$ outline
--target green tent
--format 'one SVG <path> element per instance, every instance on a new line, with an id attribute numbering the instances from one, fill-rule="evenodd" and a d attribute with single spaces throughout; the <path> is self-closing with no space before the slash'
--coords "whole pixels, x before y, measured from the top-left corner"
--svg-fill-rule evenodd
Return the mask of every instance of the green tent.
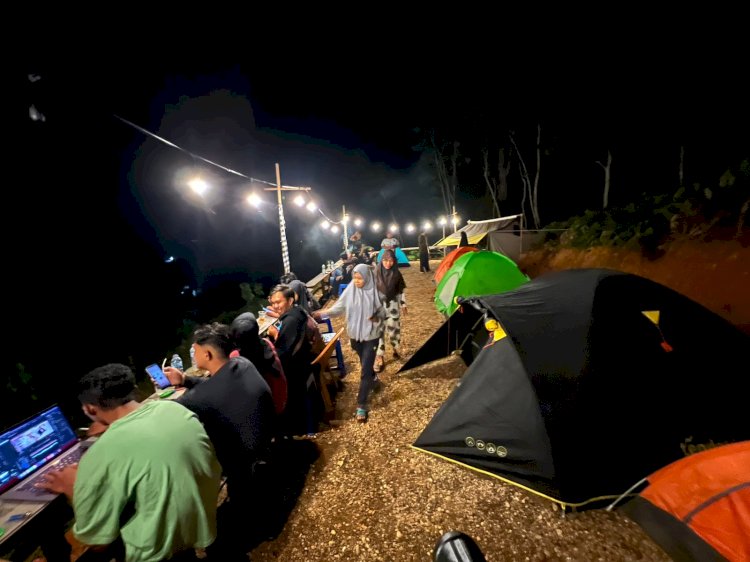
<path id="1" fill-rule="evenodd" d="M 437 287 L 434 299 L 438 311 L 450 317 L 459 306 L 454 302 L 456 297 L 482 296 L 502 293 L 513 289 L 529 281 L 528 277 L 520 271 L 517 265 L 509 258 L 499 253 L 488 251 L 479 251 L 465 254 L 459 258 L 443 277 Z"/>

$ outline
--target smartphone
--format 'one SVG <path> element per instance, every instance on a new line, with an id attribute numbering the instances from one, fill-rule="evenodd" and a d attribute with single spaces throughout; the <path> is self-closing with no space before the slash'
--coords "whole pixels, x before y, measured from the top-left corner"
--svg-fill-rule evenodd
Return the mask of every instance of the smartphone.
<path id="1" fill-rule="evenodd" d="M 159 388 L 163 389 L 172 386 L 169 380 L 159 365 L 154 363 L 146 367 L 146 371 L 151 378 L 157 385 Z"/>

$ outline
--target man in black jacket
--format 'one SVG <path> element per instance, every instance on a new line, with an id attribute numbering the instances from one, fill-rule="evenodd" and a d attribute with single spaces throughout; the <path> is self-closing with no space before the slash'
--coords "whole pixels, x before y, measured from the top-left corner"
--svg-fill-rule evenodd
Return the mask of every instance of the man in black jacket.
<path id="1" fill-rule="evenodd" d="M 309 340 L 306 336 L 307 313 L 295 305 L 294 292 L 288 285 L 277 285 L 270 290 L 269 301 L 278 318 L 274 325 L 269 328 L 268 333 L 275 339 L 275 347 L 281 361 L 288 384 L 288 399 L 282 422 L 282 432 L 288 435 L 298 435 L 317 432 L 317 416 L 318 404 L 315 396 L 319 397 L 312 372 L 311 362 L 313 359 Z"/>

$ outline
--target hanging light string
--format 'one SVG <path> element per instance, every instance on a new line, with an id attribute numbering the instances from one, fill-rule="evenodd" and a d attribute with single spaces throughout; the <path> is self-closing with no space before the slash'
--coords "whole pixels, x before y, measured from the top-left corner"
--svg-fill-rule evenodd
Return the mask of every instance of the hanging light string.
<path id="1" fill-rule="evenodd" d="M 113 114 L 115 118 L 130 126 L 146 135 L 151 137 L 198 160 L 202 161 L 210 165 L 240 177 L 256 182 L 272 186 L 277 187 L 276 183 L 269 181 L 251 177 L 232 169 L 212 161 L 195 153 L 183 148 L 172 142 L 134 123 L 115 114 Z M 283 188 L 305 189 L 297 186 L 292 186 L 282 185 Z"/>
<path id="2" fill-rule="evenodd" d="M 251 181 L 275 187 L 277 187 L 276 183 L 269 181 L 252 177 L 208 159 L 184 148 L 114 113 L 113 116 L 125 124 L 154 139 L 168 146 L 184 153 L 211 166 L 218 168 L 226 172 Z M 319 213 L 331 225 L 342 225 L 345 219 L 344 217 L 338 220 L 331 219 L 319 206 L 316 206 Z M 306 191 L 310 188 L 295 186 L 282 185 L 283 188 L 289 188 L 302 191 Z M 371 223 L 388 224 L 381 221 L 366 221 Z M 439 221 L 426 221 L 434 225 L 439 224 Z M 448 217 L 452 216 L 457 218 L 455 214 L 448 213 Z M 347 213 L 347 217 L 351 217 L 353 213 Z"/>

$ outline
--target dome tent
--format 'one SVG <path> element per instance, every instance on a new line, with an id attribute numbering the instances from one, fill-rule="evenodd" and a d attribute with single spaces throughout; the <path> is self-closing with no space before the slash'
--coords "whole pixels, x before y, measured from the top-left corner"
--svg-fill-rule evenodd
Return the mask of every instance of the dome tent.
<path id="1" fill-rule="evenodd" d="M 468 299 L 497 324 L 490 343 L 481 349 L 456 388 L 417 439 L 413 447 L 506 481 L 568 507 L 590 507 L 615 498 L 637 480 L 683 456 L 683 447 L 696 444 L 733 442 L 750 439 L 750 419 L 746 414 L 746 400 L 750 393 L 750 378 L 745 367 L 750 338 L 719 316 L 669 288 L 638 276 L 605 269 L 575 269 L 543 275 L 509 292 Z M 422 361 L 435 359 L 436 352 L 451 353 L 431 337 L 415 355 Z M 464 330 L 476 329 L 471 315 L 482 317 L 472 306 L 464 305 Z M 462 335 L 454 341 L 468 341 Z"/>
<path id="2" fill-rule="evenodd" d="M 449 317 L 459 307 L 455 302 L 456 297 L 478 296 L 501 293 L 515 288 L 530 280 L 511 259 L 496 252 L 485 251 L 467 252 L 458 258 L 441 280 L 437 287 L 434 299 L 438 311 Z"/>

